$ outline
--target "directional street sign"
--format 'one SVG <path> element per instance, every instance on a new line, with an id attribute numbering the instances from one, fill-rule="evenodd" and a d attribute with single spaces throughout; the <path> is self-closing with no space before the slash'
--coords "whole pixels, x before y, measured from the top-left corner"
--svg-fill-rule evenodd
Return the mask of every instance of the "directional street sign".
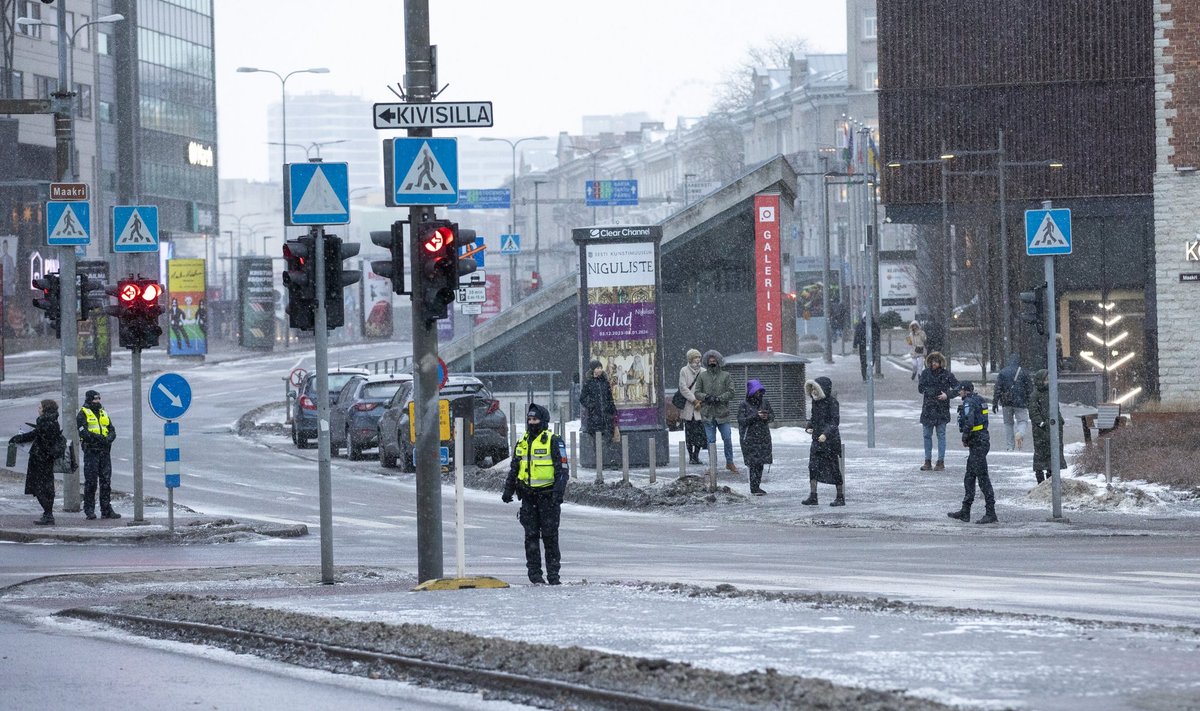
<path id="1" fill-rule="evenodd" d="M 506 234 L 500 236 L 501 244 L 500 255 L 517 255 L 521 252 L 520 243 L 520 234 Z"/>
<path id="2" fill-rule="evenodd" d="M 459 201 L 449 206 L 448 209 L 511 209 L 511 192 L 509 188 L 500 188 L 498 189 L 459 189 Z"/>
<path id="3" fill-rule="evenodd" d="M 1032 256 L 1050 256 L 1072 254 L 1071 214 L 1069 209 L 1042 210 L 1027 210 L 1025 214 L 1027 255 Z"/>
<path id="4" fill-rule="evenodd" d="M 293 226 L 346 224 L 350 223 L 348 173 L 348 164 L 343 162 L 337 163 L 288 163 L 285 175 L 285 210 L 287 214 L 287 224 Z"/>
<path id="5" fill-rule="evenodd" d="M 88 200 L 88 185 L 85 183 L 50 183 L 50 199 L 56 201 L 84 201 Z"/>
<path id="6" fill-rule="evenodd" d="M 139 206 L 116 206 L 112 207 L 114 232 L 114 252 L 125 253 L 158 252 L 159 248 L 158 213 L 158 206 L 143 205 Z"/>
<path id="7" fill-rule="evenodd" d="M 90 243 L 90 203 L 85 201 L 81 202 L 58 202 L 52 201 L 46 203 L 47 244 L 52 246 L 59 245 L 86 245 Z"/>
<path id="8" fill-rule="evenodd" d="M 378 103 L 373 106 L 374 125 L 376 129 L 447 128 L 493 127 L 492 103 L 488 101 L 476 102 L 420 103 Z"/>
<path id="9" fill-rule="evenodd" d="M 592 207 L 619 206 L 636 206 L 638 202 L 638 180 L 599 180 L 597 181 L 586 181 L 585 190 L 585 201 L 587 206 Z"/>
<path id="10" fill-rule="evenodd" d="M 458 201 L 458 179 L 457 140 L 453 138 L 400 138 L 385 141 L 385 178 L 387 206 L 453 205 Z"/>
<path id="11" fill-rule="evenodd" d="M 176 420 L 183 416 L 190 406 L 192 395 L 190 385 L 184 377 L 175 373 L 165 373 L 156 378 L 151 386 L 147 396 L 151 409 L 155 415 L 165 420 Z"/>

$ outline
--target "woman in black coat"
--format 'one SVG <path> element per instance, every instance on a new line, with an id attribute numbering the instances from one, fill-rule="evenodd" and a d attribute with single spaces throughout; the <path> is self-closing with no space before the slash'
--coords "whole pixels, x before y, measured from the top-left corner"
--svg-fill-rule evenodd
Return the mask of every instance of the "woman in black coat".
<path id="1" fill-rule="evenodd" d="M 612 392 L 612 386 L 605 374 L 603 366 L 598 359 L 592 359 L 589 364 L 588 377 L 581 388 L 579 402 L 583 409 L 583 431 L 594 435 L 599 432 L 605 440 L 612 439 L 616 418 L 616 410 Z"/>
<path id="2" fill-rule="evenodd" d="M 801 502 L 804 506 L 818 504 L 817 482 L 836 485 L 836 497 L 830 506 L 845 506 L 844 493 L 840 462 L 842 451 L 839 428 L 840 424 L 840 406 L 833 392 L 831 380 L 824 376 L 805 382 L 805 392 L 812 399 L 809 422 L 805 430 L 814 437 L 810 449 L 809 470 L 810 496 Z"/>
<path id="3" fill-rule="evenodd" d="M 11 438 L 10 442 L 21 443 L 33 443 L 29 453 L 27 475 L 24 493 L 28 495 L 34 495 L 43 508 L 43 516 L 35 523 L 39 525 L 54 525 L 53 506 L 55 496 L 53 464 L 65 452 L 65 441 L 58 420 L 58 403 L 51 399 L 41 400 L 39 414 L 33 429 L 29 432 L 21 433 Z"/>
<path id="4" fill-rule="evenodd" d="M 758 380 L 750 380 L 747 384 L 747 398 L 740 404 L 737 416 L 739 431 L 739 441 L 744 463 L 749 468 L 750 490 L 753 495 L 763 496 L 766 492 L 760 487 L 764 466 L 772 463 L 772 439 L 769 423 L 774 420 L 773 409 L 765 396 L 765 389 Z"/>

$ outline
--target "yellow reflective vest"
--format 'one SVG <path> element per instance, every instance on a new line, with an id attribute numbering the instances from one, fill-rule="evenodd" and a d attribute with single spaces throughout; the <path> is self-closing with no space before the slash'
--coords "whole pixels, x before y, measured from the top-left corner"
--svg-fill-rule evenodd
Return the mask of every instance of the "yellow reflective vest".
<path id="1" fill-rule="evenodd" d="M 525 434 L 515 447 L 515 454 L 519 460 L 518 481 L 533 489 L 541 489 L 552 487 L 554 483 L 555 473 L 554 453 L 551 446 L 552 437 L 550 431 L 544 430 L 533 440 L 531 448 L 529 438 L 529 432 Z"/>
<path id="2" fill-rule="evenodd" d="M 84 407 L 80 411 L 84 413 L 87 420 L 87 427 L 89 432 L 107 438 L 109 430 L 110 420 L 105 410 L 102 407 L 98 416 L 90 408 Z"/>

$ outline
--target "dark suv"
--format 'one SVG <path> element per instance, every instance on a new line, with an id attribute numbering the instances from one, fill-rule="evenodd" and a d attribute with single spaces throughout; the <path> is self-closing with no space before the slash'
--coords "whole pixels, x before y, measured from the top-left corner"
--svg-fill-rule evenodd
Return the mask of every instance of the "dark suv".
<path id="1" fill-rule="evenodd" d="M 315 373 L 310 373 L 305 377 L 290 404 L 291 414 L 291 439 L 298 448 L 306 448 L 309 444 L 309 440 L 317 438 L 317 407 L 316 394 L 317 386 Z M 342 387 L 354 376 L 364 376 L 368 374 L 366 369 L 345 367 L 330 371 L 328 375 L 330 406 L 335 402 Z"/>
<path id="2" fill-rule="evenodd" d="M 509 456 L 508 445 L 508 422 L 499 402 L 477 377 L 466 375 L 450 375 L 446 384 L 439 392 L 439 398 L 452 399 L 467 396 L 474 396 L 474 442 L 475 464 L 481 467 L 489 458 L 493 465 Z M 412 400 L 413 389 L 410 383 L 398 391 L 379 421 L 379 454 L 381 463 L 386 467 L 395 467 L 399 461 L 405 471 L 415 470 L 409 433 L 408 403 Z"/>
<path id="3" fill-rule="evenodd" d="M 411 374 L 382 374 L 365 376 L 353 376 L 343 387 L 330 413 L 330 452 L 335 455 L 342 446 L 346 447 L 348 458 L 354 460 L 361 459 L 363 450 L 377 445 L 378 423 L 386 405 L 390 402 L 403 385 L 412 382 Z"/>

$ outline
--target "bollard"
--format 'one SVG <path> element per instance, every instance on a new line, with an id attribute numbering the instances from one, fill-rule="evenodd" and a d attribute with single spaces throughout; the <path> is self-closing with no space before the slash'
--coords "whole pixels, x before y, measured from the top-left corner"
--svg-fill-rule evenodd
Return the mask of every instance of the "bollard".
<path id="1" fill-rule="evenodd" d="M 577 467 L 577 457 L 578 449 L 577 432 L 573 430 L 570 434 L 569 454 L 570 458 L 569 463 L 569 474 L 572 479 L 576 479 L 578 474 Z"/>
<path id="2" fill-rule="evenodd" d="M 603 469 L 603 437 L 601 432 L 595 432 L 593 435 L 595 447 L 595 462 L 596 470 L 595 483 L 599 485 L 604 484 Z"/>
<path id="3" fill-rule="evenodd" d="M 686 466 L 687 462 L 686 457 L 686 442 L 680 442 L 678 446 L 679 474 L 680 479 L 686 475 Z"/>
<path id="4" fill-rule="evenodd" d="M 621 439 L 622 478 L 623 484 L 629 485 L 630 481 L 629 474 L 629 438 L 624 435 Z"/>
<path id="5" fill-rule="evenodd" d="M 1110 443 L 1110 437 L 1106 436 L 1104 439 L 1105 472 L 1106 482 L 1106 488 L 1111 489 L 1111 479 L 1112 481 L 1111 470 Z"/>
<path id="6" fill-rule="evenodd" d="M 717 476 L 716 461 L 717 457 L 716 442 L 708 442 L 709 466 L 709 492 L 715 492 L 717 487 Z"/>
<path id="7" fill-rule="evenodd" d="M 656 438 L 652 435 L 648 442 L 649 452 L 649 480 L 650 484 L 654 484 L 656 481 Z"/>

